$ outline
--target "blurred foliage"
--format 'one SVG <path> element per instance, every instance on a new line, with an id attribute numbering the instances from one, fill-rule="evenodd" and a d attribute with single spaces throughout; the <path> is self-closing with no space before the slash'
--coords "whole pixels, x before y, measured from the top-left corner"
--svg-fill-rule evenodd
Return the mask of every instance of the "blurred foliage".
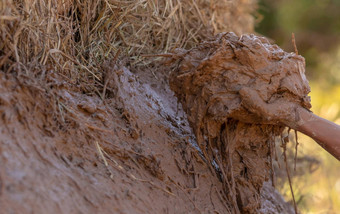
<path id="1" fill-rule="evenodd" d="M 307 76 L 313 80 L 318 79 L 327 80 L 333 84 L 340 83 L 340 79 L 336 77 L 337 83 L 333 77 L 336 76 L 329 72 L 321 71 L 320 66 L 324 62 L 326 56 L 337 54 L 340 42 L 340 0 L 279 0 L 275 1 L 265 0 L 260 0 L 259 5 L 259 23 L 256 29 L 257 32 L 271 38 L 287 51 L 293 51 L 291 39 L 291 33 L 295 33 L 296 42 L 299 52 L 306 58 L 307 68 Z M 329 62 L 325 63 L 329 66 Z"/>
<path id="2" fill-rule="evenodd" d="M 312 99 L 312 111 L 316 114 L 324 118 L 340 124 L 340 0 L 279 0 L 275 1 L 267 0 L 260 0 L 259 5 L 258 25 L 255 31 L 271 39 L 287 51 L 294 51 L 291 38 L 291 33 L 295 34 L 296 42 L 299 52 L 306 60 L 306 74 L 310 82 L 312 91 L 310 95 Z M 294 162 L 295 144 L 291 142 L 289 153 L 288 151 L 290 169 L 293 175 L 293 185 L 295 196 L 298 206 L 302 213 L 339 213 L 340 209 L 340 162 L 326 152 L 316 143 L 308 137 L 299 133 L 299 143 L 296 171 L 293 170 Z M 289 202 L 292 199 L 283 164 L 281 163 L 280 169 L 277 174 L 277 187 Z M 291 136 L 291 141 L 295 142 L 294 137 Z M 279 156 L 282 151 L 277 151 Z"/>

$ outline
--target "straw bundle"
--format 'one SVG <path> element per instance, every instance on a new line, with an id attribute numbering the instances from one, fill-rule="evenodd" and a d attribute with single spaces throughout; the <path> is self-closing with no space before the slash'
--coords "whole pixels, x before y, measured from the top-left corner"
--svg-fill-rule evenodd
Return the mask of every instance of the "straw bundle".
<path id="1" fill-rule="evenodd" d="M 43 68 L 58 72 L 73 81 L 101 80 L 102 76 L 99 66 L 104 60 L 114 58 L 117 52 L 122 56 L 128 57 L 130 66 L 144 65 L 156 60 L 142 58 L 141 54 L 151 54 L 168 52 L 177 47 L 190 48 L 203 39 L 221 31 L 233 31 L 239 34 L 253 31 L 254 19 L 250 14 L 255 9 L 255 0 L 185 0 L 95 0 L 91 1 L 79 0 L 1 0 L 0 5 L 0 69 L 9 72 L 16 69 L 30 71 Z"/>

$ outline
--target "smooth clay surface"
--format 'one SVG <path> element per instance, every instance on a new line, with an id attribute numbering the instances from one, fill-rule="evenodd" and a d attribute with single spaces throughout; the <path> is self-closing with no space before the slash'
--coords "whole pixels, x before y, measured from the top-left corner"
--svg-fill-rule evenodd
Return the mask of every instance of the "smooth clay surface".
<path id="1" fill-rule="evenodd" d="M 271 158 L 276 136 L 280 136 L 284 128 L 283 123 L 296 120 L 295 111 L 297 107 L 310 108 L 309 87 L 305 74 L 305 62 L 303 57 L 292 53 L 287 53 L 277 46 L 270 44 L 266 38 L 253 35 L 244 35 L 239 37 L 232 33 L 223 33 L 208 41 L 203 42 L 191 50 L 176 50 L 173 57 L 178 65 L 170 76 L 170 85 L 187 114 L 189 122 L 196 136 L 199 147 L 213 170 L 220 176 L 224 184 L 225 193 L 232 203 L 232 208 L 235 213 L 257 213 L 261 205 L 259 197 L 263 182 L 269 179 L 271 172 Z"/>

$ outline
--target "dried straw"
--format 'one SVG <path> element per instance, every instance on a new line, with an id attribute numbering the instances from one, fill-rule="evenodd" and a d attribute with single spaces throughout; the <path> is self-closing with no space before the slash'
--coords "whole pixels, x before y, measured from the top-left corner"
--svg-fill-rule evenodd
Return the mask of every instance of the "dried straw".
<path id="1" fill-rule="evenodd" d="M 38 67 L 58 72 L 68 77 L 70 81 L 75 82 L 93 80 L 101 80 L 102 76 L 99 66 L 104 60 L 113 58 L 119 49 L 122 56 L 128 57 L 131 66 L 145 65 L 155 60 L 154 58 L 145 59 L 140 55 L 145 54 L 165 53 L 179 47 L 190 48 L 203 39 L 221 31 L 233 31 L 239 34 L 253 31 L 254 19 L 251 14 L 255 7 L 255 0 L 131 0 L 95 0 L 91 1 L 81 0 L 1 0 L 0 5 L 0 70 L 8 72 L 17 69 L 31 71 Z"/>

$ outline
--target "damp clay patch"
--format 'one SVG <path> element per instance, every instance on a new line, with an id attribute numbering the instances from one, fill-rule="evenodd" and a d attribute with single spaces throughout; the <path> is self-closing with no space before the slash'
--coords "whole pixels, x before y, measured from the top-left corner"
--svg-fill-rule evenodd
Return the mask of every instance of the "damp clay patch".
<path id="1" fill-rule="evenodd" d="M 305 74 L 305 62 L 303 57 L 293 53 L 287 53 L 276 45 L 272 45 L 266 38 L 253 35 L 244 35 L 239 37 L 232 33 L 221 33 L 211 40 L 200 43 L 197 47 L 190 50 L 177 49 L 172 56 L 177 62 L 172 61 L 176 67 L 170 75 L 170 86 L 187 114 L 188 120 L 195 134 L 198 145 L 209 166 L 222 181 L 225 194 L 228 198 L 230 209 L 234 213 L 258 213 L 261 206 L 260 194 L 264 182 L 270 180 L 272 173 L 272 155 L 276 137 L 281 136 L 285 127 L 281 122 L 290 117 L 295 117 L 294 111 L 298 105 L 307 109 L 311 108 L 309 94 L 310 90 Z M 244 104 L 244 98 L 253 99 L 253 105 Z M 269 106 L 280 106 L 274 110 Z"/>

